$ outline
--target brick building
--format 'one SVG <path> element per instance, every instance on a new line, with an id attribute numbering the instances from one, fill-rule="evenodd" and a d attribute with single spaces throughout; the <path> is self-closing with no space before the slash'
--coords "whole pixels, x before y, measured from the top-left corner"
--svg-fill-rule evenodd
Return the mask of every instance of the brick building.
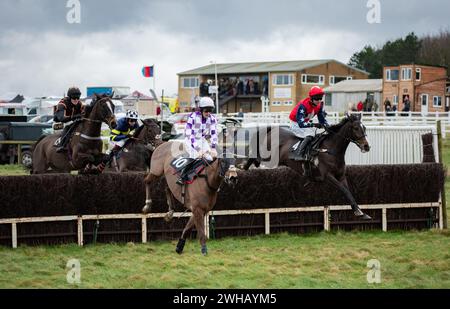
<path id="1" fill-rule="evenodd" d="M 383 72 L 383 102 L 389 100 L 392 105 L 397 105 L 397 108 L 400 112 L 404 107 L 404 101 L 408 96 L 411 103 L 411 111 L 416 112 L 445 112 L 447 71 L 445 67 L 436 67 L 412 64 L 405 65 L 384 67 Z"/>
<path id="2" fill-rule="evenodd" d="M 324 88 L 344 80 L 359 79 L 368 79 L 369 73 L 355 68 L 334 60 L 309 60 L 304 61 L 263 62 L 251 63 L 239 63 L 217 64 L 217 71 L 219 83 L 219 98 L 220 112 L 234 113 L 242 109 L 243 112 L 261 112 L 263 108 L 261 98 L 263 96 L 269 99 L 266 110 L 272 112 L 290 111 L 298 101 L 308 96 L 309 89 L 316 85 Z M 193 97 L 200 95 L 200 86 L 204 83 L 211 85 L 215 83 L 216 65 L 212 64 L 203 67 L 179 73 L 179 87 L 178 92 L 181 111 L 190 107 Z"/>

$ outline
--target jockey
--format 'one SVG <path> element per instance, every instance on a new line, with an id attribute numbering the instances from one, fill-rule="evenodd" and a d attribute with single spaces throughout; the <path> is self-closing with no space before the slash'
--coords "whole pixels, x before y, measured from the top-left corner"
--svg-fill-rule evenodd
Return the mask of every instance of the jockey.
<path id="1" fill-rule="evenodd" d="M 327 114 L 324 112 L 322 98 L 323 100 L 324 92 L 318 85 L 311 88 L 309 93 L 309 97 L 298 103 L 297 105 L 290 114 L 291 126 L 291 131 L 297 136 L 304 139 L 300 146 L 296 150 L 296 160 L 301 161 L 306 160 L 306 149 L 308 145 L 313 139 L 316 134 L 316 130 L 313 128 L 323 128 L 329 125 L 328 124 L 325 118 Z M 317 115 L 318 116 L 319 124 L 312 124 L 312 118 Z"/>
<path id="2" fill-rule="evenodd" d="M 61 133 L 61 137 L 56 141 L 55 146 L 59 147 L 55 150 L 59 153 L 67 151 L 67 145 L 73 132 L 82 118 L 83 106 L 80 100 L 81 93 L 78 87 L 71 87 L 67 93 L 67 97 L 63 98 L 58 104 L 55 111 L 54 116 L 54 121 L 65 124 L 63 132 Z"/>
<path id="3" fill-rule="evenodd" d="M 116 128 L 111 130 L 110 145 L 112 149 L 103 163 L 108 163 L 119 150 L 124 147 L 125 143 L 131 138 L 130 132 L 138 128 L 139 127 L 137 123 L 139 116 L 138 112 L 134 110 L 128 110 L 126 113 L 126 117 L 122 118 L 118 120 Z"/>
<path id="4" fill-rule="evenodd" d="M 184 169 L 178 182 L 180 185 L 194 168 L 198 166 L 198 164 L 202 162 L 201 158 L 204 158 L 209 161 L 213 161 L 217 156 L 217 151 L 216 149 L 218 144 L 217 123 L 216 117 L 212 115 L 214 108 L 214 101 L 209 97 L 201 97 L 199 104 L 200 111 L 193 112 L 189 117 L 185 129 L 185 146 L 190 158 L 198 159 Z"/>

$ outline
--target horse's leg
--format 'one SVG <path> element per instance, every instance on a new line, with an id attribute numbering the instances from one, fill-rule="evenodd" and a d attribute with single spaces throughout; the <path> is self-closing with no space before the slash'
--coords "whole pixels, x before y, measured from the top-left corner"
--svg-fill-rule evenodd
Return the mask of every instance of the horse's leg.
<path id="1" fill-rule="evenodd" d="M 201 245 L 201 252 L 203 255 L 207 255 L 206 237 L 205 232 L 205 222 L 204 217 L 205 219 L 205 214 L 203 210 L 197 207 L 192 207 L 193 211 L 192 213 L 194 218 L 194 221 L 198 235 L 199 241 Z"/>
<path id="2" fill-rule="evenodd" d="M 146 197 L 145 206 L 143 207 L 142 212 L 145 214 L 150 212 L 151 210 L 152 203 L 150 191 L 150 187 L 151 183 L 159 178 L 159 176 L 157 176 L 151 173 L 149 173 L 144 180 L 146 188 Z"/>
<path id="3" fill-rule="evenodd" d="M 246 163 L 243 168 L 244 170 L 248 170 L 251 166 L 252 164 L 257 168 L 259 168 L 260 164 L 261 163 L 259 159 L 252 158 L 250 159 L 246 162 Z"/>
<path id="4" fill-rule="evenodd" d="M 170 190 L 168 186 L 166 189 L 166 197 L 169 210 L 165 217 L 164 218 L 166 222 L 171 222 L 173 218 L 174 210 L 174 203 L 175 203 L 173 195 Z"/>
<path id="5" fill-rule="evenodd" d="M 182 233 L 181 237 L 178 242 L 176 247 L 176 251 L 179 255 L 180 254 L 183 252 L 184 248 L 186 242 L 187 234 L 190 233 L 194 225 L 194 216 L 191 216 Z"/>
<path id="6" fill-rule="evenodd" d="M 345 177 L 340 181 L 337 180 L 333 175 L 329 174 L 328 175 L 328 180 L 345 195 L 350 202 L 353 211 L 355 216 L 360 217 L 364 220 L 372 220 L 372 218 L 363 212 L 362 211 L 356 202 L 354 198 L 349 189 L 348 182 L 347 184 L 347 180 Z"/>

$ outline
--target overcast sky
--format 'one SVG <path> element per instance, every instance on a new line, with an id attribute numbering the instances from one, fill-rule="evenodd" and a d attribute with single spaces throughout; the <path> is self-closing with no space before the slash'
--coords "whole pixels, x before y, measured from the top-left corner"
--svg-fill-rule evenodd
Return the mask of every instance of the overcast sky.
<path id="1" fill-rule="evenodd" d="M 320 59 L 334 59 L 347 63 L 352 54 L 368 44 L 381 45 L 387 40 L 397 38 L 413 31 L 420 35 L 437 32 L 441 29 L 449 29 L 450 0 L 381 0 L 381 24 L 371 24 L 367 22 L 368 0 L 225 0 L 79 0 L 81 7 L 81 23 L 68 24 L 66 16 L 71 9 L 66 7 L 68 0 L 0 0 L 0 99 L 12 93 L 20 93 L 29 96 L 62 95 L 70 85 L 78 85 L 84 94 L 86 86 L 105 85 L 127 86 L 147 93 L 153 82 L 141 75 L 143 65 L 155 65 L 156 86 L 159 95 L 162 88 L 169 95 L 177 92 L 177 73 L 205 65 L 211 61 L 224 62 L 242 62 Z"/>

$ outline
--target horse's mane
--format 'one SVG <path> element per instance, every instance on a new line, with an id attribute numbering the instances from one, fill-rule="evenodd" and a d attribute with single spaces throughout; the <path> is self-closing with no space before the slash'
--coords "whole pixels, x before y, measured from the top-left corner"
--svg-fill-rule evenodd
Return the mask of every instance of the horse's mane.
<path id="1" fill-rule="evenodd" d="M 351 122 L 359 120 L 357 116 L 353 114 L 350 115 L 341 120 L 341 122 L 335 125 L 330 126 L 328 129 L 329 130 L 336 133 L 337 132 L 341 130 L 343 126 L 344 126 L 349 122 Z"/>
<path id="2" fill-rule="evenodd" d="M 145 126 L 146 125 L 142 125 L 140 126 L 136 129 L 135 130 L 134 134 L 133 135 L 134 138 L 137 138 L 142 131 Z"/>

